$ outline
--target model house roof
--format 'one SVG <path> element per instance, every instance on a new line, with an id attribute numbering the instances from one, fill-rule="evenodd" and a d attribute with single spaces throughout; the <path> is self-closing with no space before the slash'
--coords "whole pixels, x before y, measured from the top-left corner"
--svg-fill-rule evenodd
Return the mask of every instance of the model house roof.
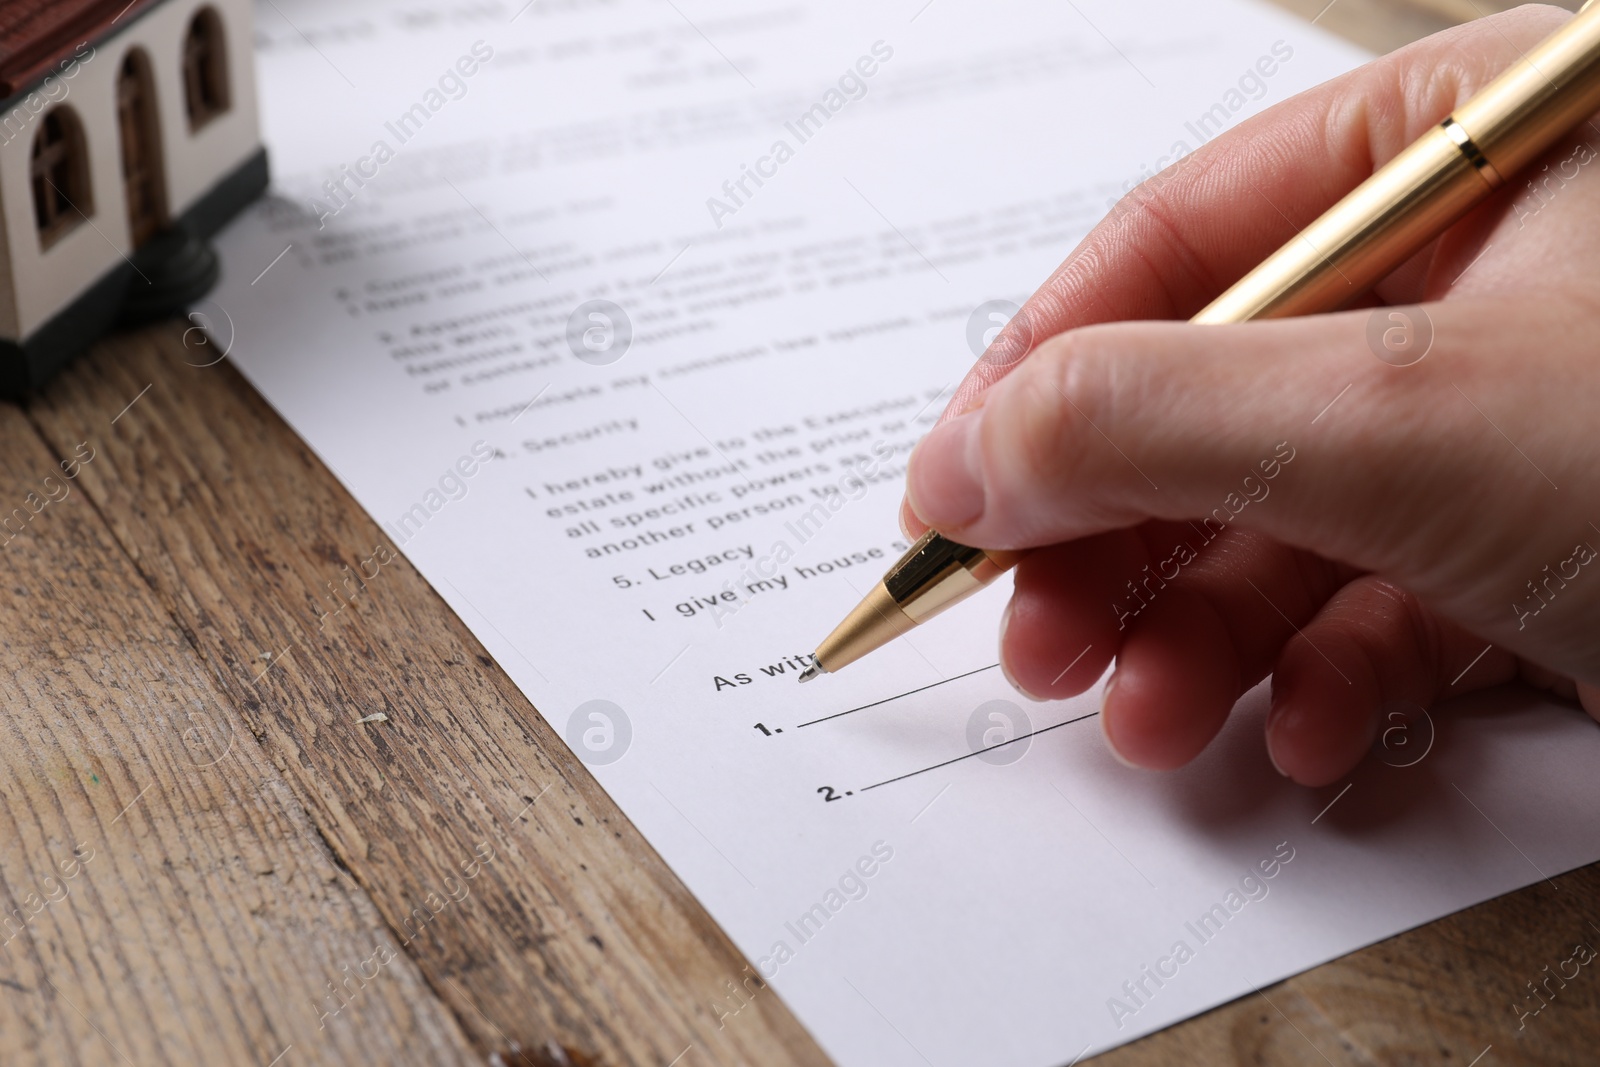
<path id="1" fill-rule="evenodd" d="M 163 0 L 7 0 L 0 4 L 0 100 L 7 100 L 39 83 L 82 44 L 102 39 Z"/>

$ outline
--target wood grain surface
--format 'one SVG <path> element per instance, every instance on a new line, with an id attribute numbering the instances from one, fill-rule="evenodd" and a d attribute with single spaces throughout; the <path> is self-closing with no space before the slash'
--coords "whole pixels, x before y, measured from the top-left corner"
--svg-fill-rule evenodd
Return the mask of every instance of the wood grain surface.
<path id="1" fill-rule="evenodd" d="M 0 406 L 0 510 L 23 509 L 5 530 L 0 652 L 0 906 L 0 1064 L 256 1065 L 513 1063 L 579 1067 L 827 1064 L 824 1054 L 471 635 L 320 462 L 226 362 L 213 366 L 180 321 L 108 338 L 26 406 Z M 1600 1061 L 1600 979 L 1591 967 L 1558 987 L 1550 977 L 1578 942 L 1600 943 L 1600 865 L 1556 878 L 1353 954 L 1095 1060 L 1116 1067 L 1176 1064 L 1591 1064 Z M 1487 0 L 1280 2 L 1378 51 L 1491 8 Z M 1550 1001 L 1536 1016 L 1518 1017 L 1533 1002 L 1530 982 Z M 727 1015 L 733 988 L 749 1006 Z"/>
<path id="2" fill-rule="evenodd" d="M 116 461 L 116 405 L 105 413 L 85 407 L 78 438 L 53 453 L 21 410 L 0 406 L 0 497 L 12 511 L 5 527 L 0 693 L 5 712 L 0 743 L 0 868 L 5 916 L 0 919 L 0 1063 L 266 1063 L 287 1049 L 320 1048 L 327 1062 L 471 1063 L 473 1045 L 410 955 L 379 952 L 395 940 L 379 909 L 324 843 L 299 794 L 247 732 L 212 663 L 194 645 L 108 525 L 86 482 Z M 325 1026 L 327 983 L 342 984 L 349 970 L 375 972 L 374 953 L 385 959 L 381 980 L 348 993 L 361 1026 Z"/>

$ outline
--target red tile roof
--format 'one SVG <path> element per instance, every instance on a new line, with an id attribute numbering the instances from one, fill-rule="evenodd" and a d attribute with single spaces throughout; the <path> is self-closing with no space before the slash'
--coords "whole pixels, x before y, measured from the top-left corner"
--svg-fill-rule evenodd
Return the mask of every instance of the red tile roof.
<path id="1" fill-rule="evenodd" d="M 37 84 L 84 42 L 94 42 L 119 28 L 162 0 L 0 0 L 0 99 L 7 99 Z"/>

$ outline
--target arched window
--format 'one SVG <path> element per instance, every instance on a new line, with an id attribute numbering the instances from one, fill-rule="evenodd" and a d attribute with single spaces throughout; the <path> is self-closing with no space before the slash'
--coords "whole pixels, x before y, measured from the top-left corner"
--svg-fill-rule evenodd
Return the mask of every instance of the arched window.
<path id="1" fill-rule="evenodd" d="M 208 6 L 199 10 L 191 21 L 184 41 L 183 58 L 186 106 L 191 130 L 196 130 L 229 109 L 230 100 L 227 55 L 221 18 L 214 9 Z"/>
<path id="2" fill-rule="evenodd" d="M 73 109 L 63 105 L 46 112 L 33 144 L 30 168 L 36 223 L 42 249 L 48 248 L 92 213 L 93 208 L 87 147 L 81 122 Z"/>
<path id="3" fill-rule="evenodd" d="M 125 196 L 132 240 L 135 247 L 142 246 L 165 226 L 167 212 L 160 137 L 151 60 L 144 49 L 135 47 L 126 54 L 117 79 L 117 106 Z"/>

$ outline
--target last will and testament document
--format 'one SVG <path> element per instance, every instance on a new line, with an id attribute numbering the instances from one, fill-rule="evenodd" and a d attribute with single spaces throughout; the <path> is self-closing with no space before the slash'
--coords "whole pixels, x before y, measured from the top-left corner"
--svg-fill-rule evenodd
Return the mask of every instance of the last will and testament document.
<path id="1" fill-rule="evenodd" d="M 1103 1050 L 1401 930 L 1599 857 L 1600 729 L 1573 709 L 1514 694 L 1456 704 L 1338 786 L 1308 792 L 1272 772 L 1260 736 L 1264 691 L 1248 695 L 1224 734 L 1191 768 L 1162 776 L 1121 768 L 1100 740 L 1097 693 L 1044 705 L 1019 698 L 995 667 L 1003 584 L 840 675 L 797 686 L 806 654 L 902 550 L 895 518 L 907 456 L 986 341 L 1122 192 L 1258 110 L 1362 61 L 1361 54 L 1304 23 L 1244 1 L 960 0 L 444 0 L 408 5 L 271 0 L 256 12 L 264 123 L 276 173 L 274 195 L 223 236 L 225 282 L 195 314 L 450 604 L 841 1065 L 1057 1065 Z"/>

